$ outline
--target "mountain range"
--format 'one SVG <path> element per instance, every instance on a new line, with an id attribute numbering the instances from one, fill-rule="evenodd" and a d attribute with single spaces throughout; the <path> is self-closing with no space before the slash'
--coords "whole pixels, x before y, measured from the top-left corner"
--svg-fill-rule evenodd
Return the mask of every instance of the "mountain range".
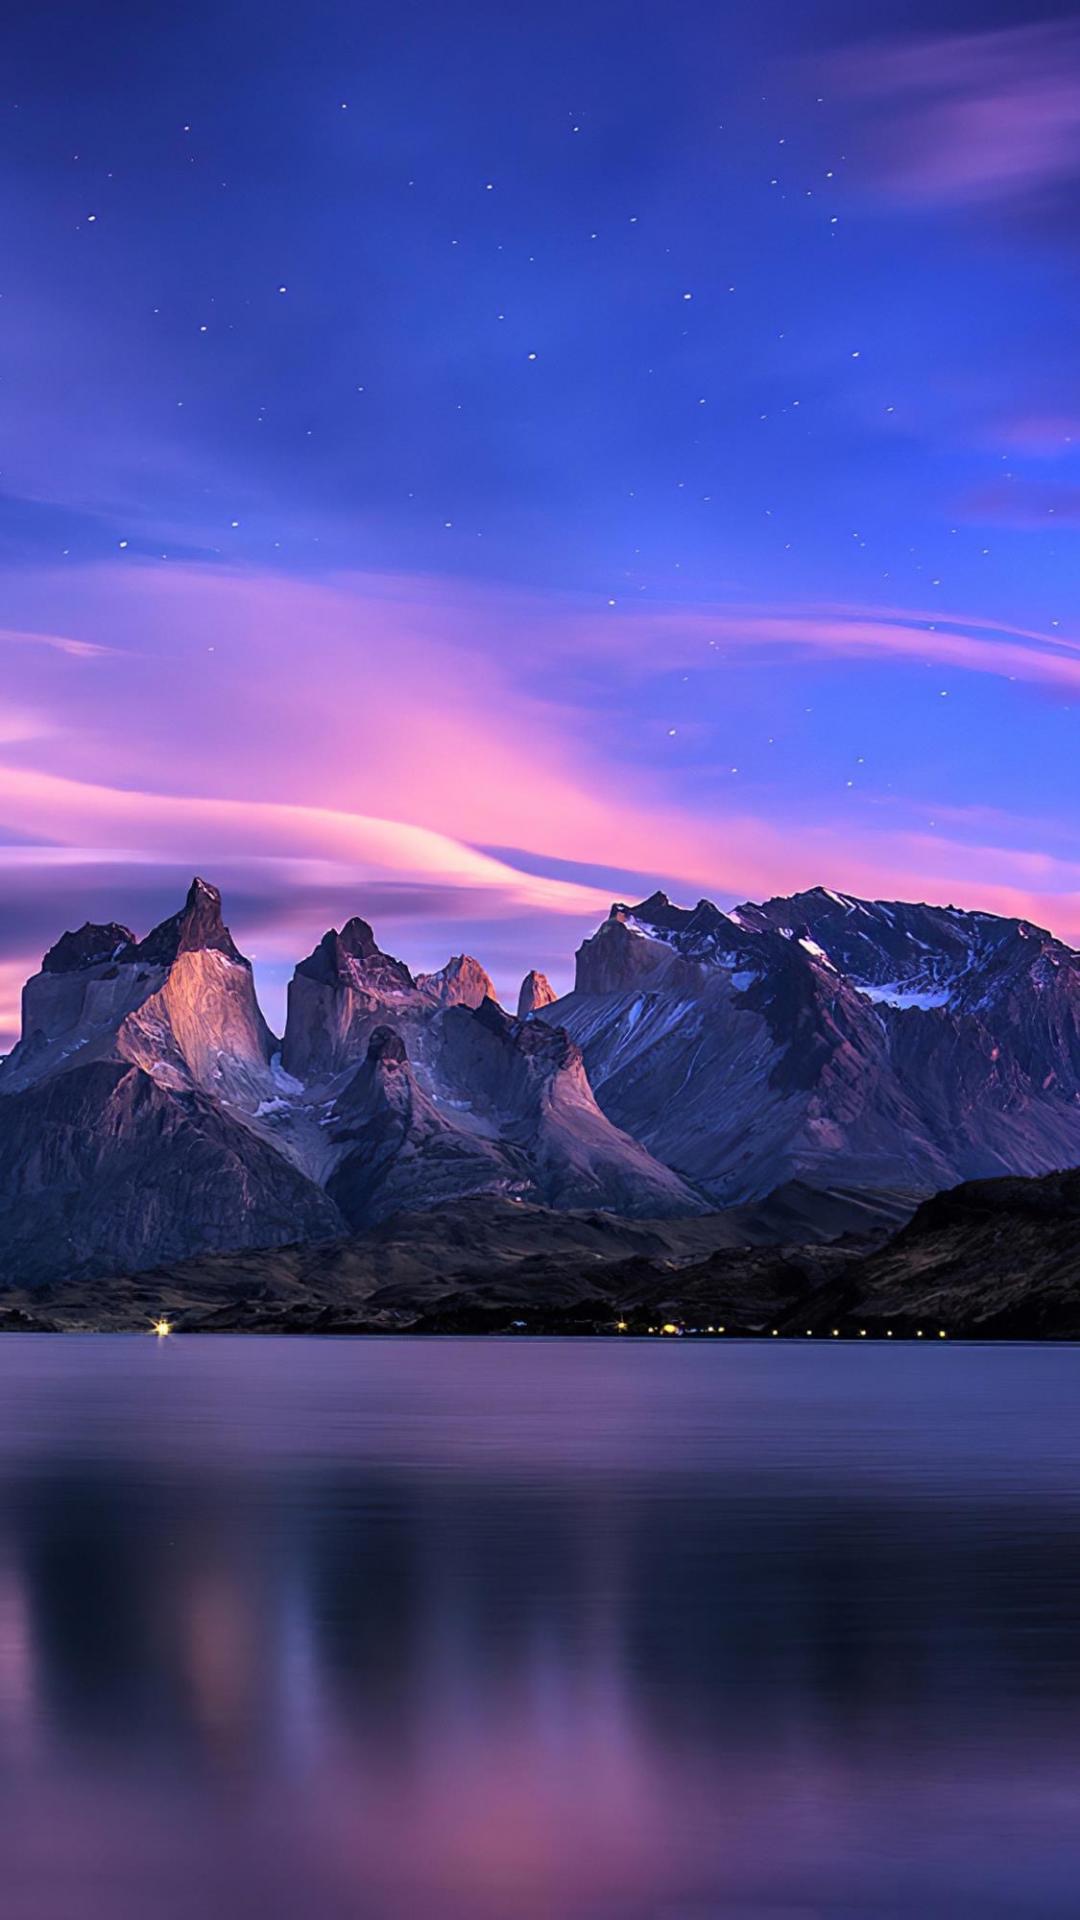
<path id="1" fill-rule="evenodd" d="M 707 901 L 685 910 L 659 892 L 635 907 L 619 903 L 578 952 L 574 990 L 559 1000 L 541 973 L 529 972 L 510 1014 L 478 961 L 462 954 L 427 975 L 383 952 L 362 918 L 327 932 L 292 975 L 284 1036 L 272 1035 L 258 1005 L 252 971 L 224 924 L 218 890 L 196 878 L 181 909 L 141 939 L 117 922 L 62 934 L 24 989 L 21 1039 L 0 1065 L 0 1258 L 8 1286 L 91 1280 L 203 1256 L 369 1236 L 389 1220 L 475 1202 L 601 1221 L 707 1222 L 713 1248 L 730 1244 L 731 1222 L 755 1215 L 758 1237 L 791 1240 L 793 1209 L 807 1242 L 900 1219 L 931 1193 L 995 1175 L 1042 1175 L 1080 1163 L 1080 955 L 1034 924 L 955 908 L 860 900 L 822 888 L 724 912 Z"/>

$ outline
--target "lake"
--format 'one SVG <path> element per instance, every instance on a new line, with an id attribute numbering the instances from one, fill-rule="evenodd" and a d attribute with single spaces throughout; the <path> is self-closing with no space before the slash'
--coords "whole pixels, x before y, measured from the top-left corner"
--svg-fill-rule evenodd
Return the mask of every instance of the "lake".
<path id="1" fill-rule="evenodd" d="M 724 1920 L 1076 1914 L 1080 1879 L 1080 1351 L 908 1344 L 233 1339 L 9 1336 L 0 1339 L 0 1849 L 3 1920 Z"/>

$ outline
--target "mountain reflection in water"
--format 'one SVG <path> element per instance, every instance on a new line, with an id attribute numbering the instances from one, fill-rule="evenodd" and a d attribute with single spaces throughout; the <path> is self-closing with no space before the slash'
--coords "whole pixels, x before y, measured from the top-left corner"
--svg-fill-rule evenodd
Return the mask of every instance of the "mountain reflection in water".
<path id="1" fill-rule="evenodd" d="M 1080 1423 L 1071 1350 L 529 1342 L 148 1340 L 16 1336 L 0 1340 L 0 1828 L 5 1920 L 224 1920 L 248 1912 L 280 1920 L 705 1920 L 705 1916 L 1074 1915 L 1080 1860 Z"/>

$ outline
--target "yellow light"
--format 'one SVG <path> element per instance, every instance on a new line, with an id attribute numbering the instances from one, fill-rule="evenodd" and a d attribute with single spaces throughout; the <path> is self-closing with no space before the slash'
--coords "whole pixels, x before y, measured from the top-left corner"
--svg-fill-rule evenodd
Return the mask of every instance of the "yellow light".
<path id="1" fill-rule="evenodd" d="M 778 1337 L 778 1330 L 774 1328 L 772 1331 L 772 1337 Z"/>
<path id="2" fill-rule="evenodd" d="M 717 1329 L 717 1333 L 723 1334 L 725 1331 L 725 1327 L 720 1325 Z"/>
<path id="3" fill-rule="evenodd" d="M 923 1331 L 921 1330 L 917 1330 L 916 1337 L 923 1338 Z"/>
<path id="4" fill-rule="evenodd" d="M 677 1325 L 673 1323 L 666 1323 L 661 1327 L 661 1332 L 665 1335 L 674 1335 L 678 1333 L 679 1329 Z"/>
<path id="5" fill-rule="evenodd" d="M 947 1336 L 945 1331 L 941 1330 L 938 1337 L 941 1339 L 945 1339 Z"/>
<path id="6" fill-rule="evenodd" d="M 620 1320 L 617 1324 L 617 1330 L 621 1332 L 627 1330 L 627 1324 L 624 1320 Z"/>
<path id="7" fill-rule="evenodd" d="M 832 1337 L 839 1337 L 839 1329 L 834 1328 L 832 1331 Z"/>
<path id="8" fill-rule="evenodd" d="M 171 1322 L 166 1317 L 161 1317 L 154 1321 L 153 1326 L 154 1333 L 159 1337 L 164 1337 L 169 1335 L 172 1330 Z"/>
<path id="9" fill-rule="evenodd" d="M 867 1337 L 867 1333 L 865 1329 L 860 1329 L 860 1337 Z"/>

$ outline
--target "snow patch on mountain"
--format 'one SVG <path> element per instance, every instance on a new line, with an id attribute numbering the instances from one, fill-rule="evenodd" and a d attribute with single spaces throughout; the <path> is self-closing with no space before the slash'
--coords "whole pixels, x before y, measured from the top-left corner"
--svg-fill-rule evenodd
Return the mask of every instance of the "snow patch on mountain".
<path id="1" fill-rule="evenodd" d="M 855 990 L 874 1004 L 883 1004 L 901 1010 L 927 1010 L 949 1006 L 953 996 L 951 988 L 920 990 L 909 990 L 901 981 L 874 985 L 852 981 Z"/>

